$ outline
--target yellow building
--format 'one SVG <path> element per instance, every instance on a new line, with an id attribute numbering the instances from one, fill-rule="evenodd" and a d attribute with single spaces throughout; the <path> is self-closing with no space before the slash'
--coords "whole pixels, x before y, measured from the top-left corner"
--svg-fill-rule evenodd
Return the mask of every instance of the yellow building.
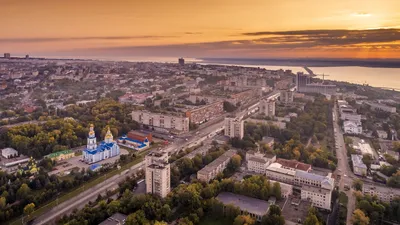
<path id="1" fill-rule="evenodd" d="M 46 156 L 45 157 L 45 158 L 49 158 L 56 161 L 65 160 L 71 158 L 75 156 L 75 153 L 73 151 L 69 150 L 65 150 L 63 151 L 55 152 L 50 154 Z"/>

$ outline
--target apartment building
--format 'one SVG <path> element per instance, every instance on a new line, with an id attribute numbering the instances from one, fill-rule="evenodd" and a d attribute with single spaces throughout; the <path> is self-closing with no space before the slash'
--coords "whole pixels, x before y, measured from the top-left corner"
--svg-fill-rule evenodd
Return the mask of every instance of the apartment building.
<path id="1" fill-rule="evenodd" d="M 240 118 L 235 118 L 227 117 L 226 119 L 225 117 L 224 125 L 225 129 L 224 130 L 224 135 L 233 138 L 233 137 L 237 137 L 240 139 L 242 139 L 244 135 L 244 121 Z"/>
<path id="2" fill-rule="evenodd" d="M 294 92 L 290 90 L 282 90 L 280 93 L 280 101 L 286 104 L 291 103 L 294 101 Z"/>
<path id="3" fill-rule="evenodd" d="M 247 154 L 246 155 L 247 169 L 250 171 L 261 174 L 265 174 L 266 170 L 267 167 L 276 160 L 276 156 L 271 154 L 264 154 L 259 152 L 249 151 L 245 153 Z"/>
<path id="4" fill-rule="evenodd" d="M 365 176 L 367 173 L 367 166 L 363 163 L 362 159 L 362 155 L 351 154 L 351 158 L 353 166 L 353 170 L 355 175 Z"/>
<path id="5" fill-rule="evenodd" d="M 396 198 L 400 197 L 400 189 L 397 189 L 384 186 L 379 186 L 375 184 L 364 183 L 363 186 L 363 192 L 364 194 L 368 194 L 374 196 L 374 195 L 378 197 L 378 199 L 384 202 L 388 202 L 388 203 L 392 201 Z"/>
<path id="6" fill-rule="evenodd" d="M 264 99 L 260 101 L 260 113 L 262 113 L 266 116 L 272 117 L 275 116 L 275 106 L 276 100 L 274 99 Z"/>
<path id="7" fill-rule="evenodd" d="M 186 117 L 188 117 L 191 123 L 198 124 L 199 124 L 203 123 L 220 115 L 224 113 L 223 105 L 223 101 L 218 101 L 198 108 L 192 109 L 186 112 Z"/>
<path id="8" fill-rule="evenodd" d="M 201 181 L 208 182 L 213 179 L 226 168 L 231 158 L 236 154 L 236 150 L 229 150 L 222 155 L 209 164 L 199 171 L 197 173 L 197 179 Z"/>
<path id="9" fill-rule="evenodd" d="M 319 188 L 311 186 L 306 186 L 306 185 L 302 187 L 301 192 L 301 199 L 307 199 L 311 201 L 313 206 L 316 207 L 325 209 L 330 210 L 331 208 L 331 195 L 332 191 L 327 189 Z"/>
<path id="10" fill-rule="evenodd" d="M 156 127 L 178 132 L 189 132 L 189 118 L 181 116 L 166 115 L 157 113 L 154 113 L 146 111 L 133 111 L 132 114 L 132 119 L 137 122 L 141 124 L 147 125 L 152 127 Z"/>
<path id="11" fill-rule="evenodd" d="M 158 195 L 163 198 L 167 196 L 170 191 L 170 165 L 168 162 L 168 152 L 153 153 L 148 154 L 145 158 L 146 168 L 146 193 L 150 193 Z"/>

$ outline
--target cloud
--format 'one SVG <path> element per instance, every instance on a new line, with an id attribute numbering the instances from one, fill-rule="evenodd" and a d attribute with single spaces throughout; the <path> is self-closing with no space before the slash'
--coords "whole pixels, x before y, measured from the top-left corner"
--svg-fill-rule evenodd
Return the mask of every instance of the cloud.
<path id="1" fill-rule="evenodd" d="M 102 41 L 107 40 L 122 40 L 143 39 L 157 39 L 166 38 L 177 37 L 175 36 L 167 36 L 147 35 L 143 35 L 141 36 L 110 36 L 88 37 L 49 37 L 27 38 L 0 38 L 0 43 L 28 43 L 49 42 L 54 42 L 75 41 L 96 41 L 98 40 Z"/>
<path id="2" fill-rule="evenodd" d="M 371 14 L 363 12 L 359 12 L 357 13 L 353 13 L 352 16 L 359 17 L 370 17 L 371 15 Z"/>
<path id="3" fill-rule="evenodd" d="M 186 32 L 183 34 L 190 35 L 200 35 L 204 33 L 200 32 Z"/>

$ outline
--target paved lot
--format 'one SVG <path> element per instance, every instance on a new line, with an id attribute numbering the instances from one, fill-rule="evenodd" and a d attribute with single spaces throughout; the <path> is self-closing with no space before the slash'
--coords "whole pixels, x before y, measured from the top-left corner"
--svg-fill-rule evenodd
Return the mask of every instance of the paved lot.
<path id="1" fill-rule="evenodd" d="M 64 173 L 68 173 L 70 171 L 74 168 L 78 168 L 80 170 L 83 168 L 87 169 L 90 165 L 85 163 L 79 160 L 83 157 L 81 155 L 68 159 L 69 160 L 60 161 L 58 164 L 55 168 L 56 170 L 51 171 L 49 174 L 50 175 L 54 174 L 61 175 Z M 117 156 L 99 162 L 97 163 L 102 165 L 106 163 L 113 163 L 118 160 L 121 156 Z M 124 148 L 120 148 L 120 155 L 126 155 L 130 153 L 125 149 Z"/>

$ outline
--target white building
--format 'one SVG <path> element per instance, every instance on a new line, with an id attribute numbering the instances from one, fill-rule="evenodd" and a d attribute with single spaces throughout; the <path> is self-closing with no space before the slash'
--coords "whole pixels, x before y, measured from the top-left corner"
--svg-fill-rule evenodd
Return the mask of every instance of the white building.
<path id="1" fill-rule="evenodd" d="M 275 115 L 275 103 L 276 103 L 275 99 L 266 99 L 261 100 L 259 105 L 260 109 L 260 113 L 264 114 L 265 116 L 274 117 Z"/>
<path id="2" fill-rule="evenodd" d="M 1 150 L 2 157 L 6 158 L 7 159 L 14 157 L 17 157 L 18 155 L 18 151 L 12 148 L 6 148 Z"/>
<path id="3" fill-rule="evenodd" d="M 346 113 L 342 112 L 340 115 L 341 120 L 346 121 L 351 121 L 358 124 L 361 124 L 361 115 L 354 113 Z"/>
<path id="4" fill-rule="evenodd" d="M 367 166 L 363 163 L 361 155 L 352 154 L 351 156 L 351 160 L 352 160 L 354 174 L 362 176 L 365 176 L 367 173 Z"/>
<path id="5" fill-rule="evenodd" d="M 362 134 L 362 128 L 361 124 L 358 124 L 352 121 L 344 121 L 343 124 L 344 132 L 348 134 Z"/>
<path id="6" fill-rule="evenodd" d="M 379 186 L 375 184 L 371 184 L 365 183 L 363 185 L 363 192 L 364 194 L 368 194 L 372 196 L 377 196 L 379 200 L 383 201 L 384 202 L 388 202 L 388 203 L 392 201 L 396 198 L 400 197 L 400 189 L 397 189 L 384 186 Z"/>
<path id="7" fill-rule="evenodd" d="M 281 165 L 278 161 L 273 163 L 266 168 L 266 175 L 269 179 L 274 180 L 288 184 L 293 186 L 301 190 L 301 198 L 304 199 L 310 200 L 315 207 L 331 210 L 331 195 L 334 188 L 334 180 L 331 173 L 326 176 L 324 176 L 312 173 L 308 171 L 305 165 L 301 165 L 299 169 L 294 168 L 291 165 L 290 167 Z"/>
<path id="8" fill-rule="evenodd" d="M 276 158 L 276 156 L 274 155 L 266 155 L 259 152 L 248 151 L 246 154 L 247 169 L 250 171 L 261 174 L 265 174 L 266 169 L 271 163 L 275 162 Z"/>
<path id="9" fill-rule="evenodd" d="M 97 142 L 94 130 L 94 126 L 92 124 L 90 127 L 89 135 L 87 139 L 87 147 L 83 152 L 82 158 L 85 162 L 90 164 L 119 155 L 120 153 L 120 149 L 116 142 L 113 140 L 113 136 L 109 128 L 105 136 L 105 140 L 101 142 L 97 146 Z"/>
<path id="10" fill-rule="evenodd" d="M 137 122 L 146 125 L 153 127 L 157 127 L 166 129 L 175 130 L 179 132 L 189 132 L 189 118 L 181 116 L 164 115 L 162 114 L 153 113 L 145 111 L 133 111 L 132 114 L 132 119 Z"/>
<path id="11" fill-rule="evenodd" d="M 382 130 L 377 130 L 377 134 L 379 138 L 383 139 L 387 139 L 388 137 L 388 133 L 386 131 Z"/>
<path id="12" fill-rule="evenodd" d="M 234 118 L 226 117 L 224 123 L 225 123 L 224 127 L 225 126 L 224 132 L 225 136 L 228 136 L 232 138 L 235 137 L 239 137 L 237 138 L 242 139 L 244 135 L 244 121 L 239 118 Z"/>
<path id="13" fill-rule="evenodd" d="M 149 154 L 145 157 L 146 167 L 146 193 L 150 193 L 158 195 L 163 198 L 167 196 L 170 191 L 170 165 L 168 162 L 168 153 L 166 152 L 156 153 L 154 152 Z"/>
<path id="14" fill-rule="evenodd" d="M 236 150 L 229 150 L 206 166 L 204 168 L 197 172 L 197 179 L 201 181 L 208 182 L 213 179 L 226 168 L 231 158 L 236 154 Z"/>

